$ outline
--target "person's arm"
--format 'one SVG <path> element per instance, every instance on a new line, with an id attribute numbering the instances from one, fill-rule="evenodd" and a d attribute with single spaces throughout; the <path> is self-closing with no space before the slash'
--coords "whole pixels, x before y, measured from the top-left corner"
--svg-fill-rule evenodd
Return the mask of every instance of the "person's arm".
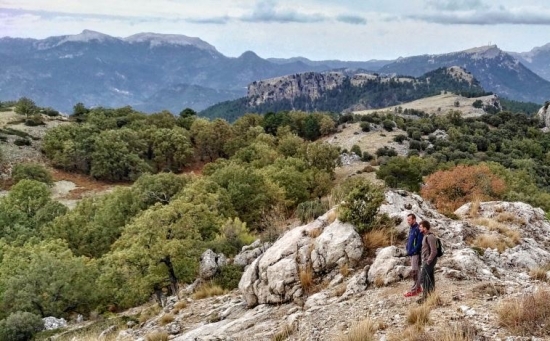
<path id="1" fill-rule="evenodd" d="M 418 230 L 416 230 L 415 241 L 416 239 L 416 245 L 414 249 L 413 254 L 419 254 L 421 253 L 423 237 L 424 237 L 422 233 Z"/>
<path id="2" fill-rule="evenodd" d="M 426 237 L 426 242 L 428 242 L 430 249 L 430 254 L 427 260 L 427 265 L 431 264 L 433 260 L 437 257 L 437 248 L 435 235 L 434 237 L 433 234 L 429 234 L 427 238 Z"/>

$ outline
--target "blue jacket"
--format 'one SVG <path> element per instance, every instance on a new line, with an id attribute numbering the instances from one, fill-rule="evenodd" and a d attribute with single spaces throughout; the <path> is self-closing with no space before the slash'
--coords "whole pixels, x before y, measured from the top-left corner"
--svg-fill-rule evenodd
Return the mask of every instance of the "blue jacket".
<path id="1" fill-rule="evenodd" d="M 414 225 L 410 227 L 408 239 L 406 248 L 408 256 L 410 256 L 420 254 L 422 245 L 423 234 L 420 232 L 418 223 L 415 223 Z"/>

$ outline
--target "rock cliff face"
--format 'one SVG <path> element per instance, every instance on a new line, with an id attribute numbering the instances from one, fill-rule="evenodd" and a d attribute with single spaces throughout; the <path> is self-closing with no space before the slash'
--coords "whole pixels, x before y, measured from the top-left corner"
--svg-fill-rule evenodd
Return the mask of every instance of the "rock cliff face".
<path id="1" fill-rule="evenodd" d="M 323 93 L 342 85 L 347 78 L 353 86 L 359 86 L 370 80 L 380 79 L 377 75 L 364 73 L 356 74 L 350 77 L 341 72 L 330 72 L 324 73 L 308 72 L 306 73 L 296 74 L 258 81 L 251 83 L 248 87 L 248 92 L 249 104 L 253 106 L 267 102 L 271 102 L 285 100 L 293 100 L 301 96 L 305 96 L 312 100 L 319 98 Z"/>
<path id="2" fill-rule="evenodd" d="M 550 101 L 546 101 L 543 107 L 540 108 L 536 115 L 543 124 L 546 129 L 550 128 L 550 112 L 548 109 L 550 105 Z"/>

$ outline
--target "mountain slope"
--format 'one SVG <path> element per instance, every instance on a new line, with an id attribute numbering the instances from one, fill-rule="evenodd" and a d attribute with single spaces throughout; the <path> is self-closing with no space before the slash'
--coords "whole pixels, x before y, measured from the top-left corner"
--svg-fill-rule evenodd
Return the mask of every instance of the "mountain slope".
<path id="1" fill-rule="evenodd" d="M 450 67 L 435 70 L 417 78 L 409 77 L 382 77 L 376 74 L 359 73 L 351 76 L 341 72 L 315 73 L 311 72 L 274 78 L 252 83 L 248 86 L 248 97 L 217 104 L 203 111 L 201 115 L 208 117 L 222 117 L 232 121 L 246 112 L 265 113 L 271 111 L 275 112 L 285 110 L 323 111 L 340 112 L 347 109 L 360 110 L 385 107 L 411 101 L 417 99 L 438 94 L 442 91 L 461 93 L 467 96 L 484 95 L 485 91 L 473 76 L 459 67 Z"/>
<path id="2" fill-rule="evenodd" d="M 195 92 L 199 98 L 173 98 L 171 102 L 194 103 L 204 103 L 194 108 L 200 110 L 204 106 L 211 105 L 221 98 L 214 97 L 205 104 L 204 99 L 208 93 L 219 91 L 226 93 L 229 99 L 244 95 L 246 85 L 254 80 L 319 69 L 300 62 L 295 62 L 279 65 L 267 61 L 249 52 L 237 58 L 226 57 L 209 44 L 199 39 L 180 35 L 166 35 L 147 33 L 138 34 L 122 39 L 113 37 L 97 32 L 85 30 L 81 34 L 46 38 L 41 40 L 10 38 L 0 38 L 0 100 L 16 99 L 23 96 L 32 97 L 40 106 L 51 106 L 66 112 L 70 111 L 75 103 L 82 102 L 88 106 L 106 106 L 141 105 L 161 90 L 180 84 L 198 85 L 207 92 L 201 93 Z M 178 112 L 182 107 L 164 107 Z"/>
<path id="3" fill-rule="evenodd" d="M 537 74 L 546 80 L 550 81 L 550 43 L 539 47 L 534 47 L 531 51 L 527 52 L 520 53 L 510 52 L 510 54 L 519 60 L 523 64 Z"/>
<path id="4" fill-rule="evenodd" d="M 398 59 L 393 63 L 384 66 L 378 71 L 384 73 L 417 76 L 437 68 L 458 65 L 470 71 L 485 89 L 496 93 L 501 96 L 516 100 L 541 103 L 548 99 L 550 92 L 550 83 L 534 73 L 513 57 L 499 49 L 496 45 L 492 45 L 458 52 L 438 55 L 424 55 Z"/>

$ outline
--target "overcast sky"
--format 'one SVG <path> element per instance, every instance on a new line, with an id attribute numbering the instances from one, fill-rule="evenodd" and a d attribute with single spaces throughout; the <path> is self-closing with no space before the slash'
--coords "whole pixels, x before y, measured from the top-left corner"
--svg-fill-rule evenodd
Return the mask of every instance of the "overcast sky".
<path id="1" fill-rule="evenodd" d="M 200 38 L 213 45 L 226 56 L 238 56 L 249 49 L 264 57 L 285 57 L 302 56 L 315 60 L 329 59 L 354 60 L 387 59 L 430 53 L 436 54 L 462 50 L 491 43 L 507 51 L 523 52 L 550 43 L 550 4 L 544 0 L 499 1 L 479 0 L 193 0 L 0 0 L 0 36 L 43 38 L 54 35 L 77 34 L 86 28 L 119 37 L 123 37 L 142 32 L 181 34 Z"/>

